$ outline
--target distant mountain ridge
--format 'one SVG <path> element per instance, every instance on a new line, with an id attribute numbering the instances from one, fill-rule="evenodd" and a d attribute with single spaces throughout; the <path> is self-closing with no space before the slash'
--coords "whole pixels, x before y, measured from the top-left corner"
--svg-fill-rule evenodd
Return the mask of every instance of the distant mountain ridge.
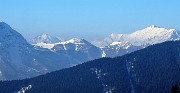
<path id="1" fill-rule="evenodd" d="M 100 41 L 92 41 L 91 43 L 96 46 L 101 50 L 101 57 L 112 57 L 121 56 L 125 54 L 130 53 L 137 50 L 141 49 L 154 44 L 161 43 L 167 41 L 169 41 L 180 40 L 180 33 L 178 30 L 174 29 L 167 29 L 163 28 L 153 25 L 148 27 L 147 27 L 141 30 L 136 31 L 130 34 L 112 34 L 104 39 Z M 58 43 L 51 44 L 43 43 L 38 43 L 33 45 L 39 46 L 43 48 L 54 49 L 53 47 L 58 44 Z M 60 45 L 61 44 L 69 42 L 74 39 L 71 39 L 71 40 L 63 42 L 59 42 Z"/>
<path id="2" fill-rule="evenodd" d="M 154 25 L 147 27 L 144 29 L 136 31 L 130 34 L 112 34 L 108 37 L 107 37 L 104 39 L 100 41 L 94 41 L 91 43 L 99 47 L 103 47 L 108 46 L 114 42 L 128 42 L 135 46 L 146 46 L 144 47 L 151 45 L 164 42 L 164 41 L 179 40 L 180 38 L 180 32 L 178 30 L 174 29 L 167 29 L 163 28 L 162 28 Z"/>

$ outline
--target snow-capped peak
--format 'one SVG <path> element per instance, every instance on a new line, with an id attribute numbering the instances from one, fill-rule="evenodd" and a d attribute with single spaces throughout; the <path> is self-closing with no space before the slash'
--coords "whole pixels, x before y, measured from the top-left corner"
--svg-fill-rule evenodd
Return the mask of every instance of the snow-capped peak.
<path id="1" fill-rule="evenodd" d="M 177 32 L 177 30 L 173 29 L 167 29 L 152 25 L 153 26 L 150 26 L 146 28 L 135 32 L 129 35 L 131 38 L 135 37 L 141 39 L 141 40 L 147 38 L 145 39 L 149 38 L 153 38 L 158 36 L 163 37 L 169 37 L 174 33 L 172 32 Z"/>
<path id="2" fill-rule="evenodd" d="M 56 43 L 57 44 L 70 44 L 68 43 L 75 44 L 82 44 L 89 43 L 87 41 L 83 39 L 82 39 L 75 38 L 71 39 L 67 41 Z"/>
<path id="3" fill-rule="evenodd" d="M 133 45 L 136 46 L 145 46 L 143 47 L 150 45 L 163 42 L 165 41 L 178 40 L 180 39 L 180 32 L 178 30 L 172 29 L 168 29 L 160 27 L 153 25 L 150 26 L 145 28 L 141 30 L 139 30 L 130 34 L 112 34 L 104 39 L 100 41 L 93 41 L 92 43 L 97 46 L 99 47 L 103 47 L 108 46 L 114 42 L 127 42 L 127 41 Z"/>
<path id="4" fill-rule="evenodd" d="M 156 26 L 152 26 L 148 27 L 144 29 L 137 31 L 129 35 L 128 36 L 127 40 L 132 44 L 138 46 L 146 46 L 154 44 L 159 43 L 166 41 L 175 40 L 180 38 L 179 35 L 180 34 L 179 31 L 178 31 L 174 29 L 168 29 Z"/>
<path id="5" fill-rule="evenodd" d="M 30 42 L 34 44 L 41 43 L 48 43 L 49 44 L 61 42 L 61 40 L 59 38 L 50 36 L 50 35 L 44 33 L 32 39 Z"/>
<path id="6" fill-rule="evenodd" d="M 71 39 L 65 42 L 70 43 L 79 44 L 83 44 L 83 42 L 84 44 L 83 39 L 80 39 L 75 38 Z"/>

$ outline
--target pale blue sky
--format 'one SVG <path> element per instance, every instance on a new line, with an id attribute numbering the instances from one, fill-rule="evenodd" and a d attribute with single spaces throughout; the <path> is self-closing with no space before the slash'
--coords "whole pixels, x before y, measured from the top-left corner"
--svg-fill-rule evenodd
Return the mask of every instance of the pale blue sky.
<path id="1" fill-rule="evenodd" d="M 0 0 L 0 20 L 4 21 L 10 25 L 24 36 L 28 38 L 35 36 L 42 33 L 47 33 L 54 36 L 59 36 L 68 39 L 73 37 L 82 38 L 89 40 L 100 39 L 112 33 L 130 33 L 136 30 L 141 29 L 145 27 L 153 24 L 161 27 L 180 29 L 180 0 Z"/>

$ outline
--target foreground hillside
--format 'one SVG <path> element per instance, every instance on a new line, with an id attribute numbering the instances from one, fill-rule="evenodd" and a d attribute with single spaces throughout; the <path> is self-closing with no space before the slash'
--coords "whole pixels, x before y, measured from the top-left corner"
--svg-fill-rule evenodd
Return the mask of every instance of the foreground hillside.
<path id="1" fill-rule="evenodd" d="M 80 65 L 70 68 L 58 71 L 34 78 L 22 80 L 0 82 L 0 93 L 12 93 L 20 91 L 26 91 L 26 93 L 170 93 L 171 86 L 177 82 L 180 82 L 180 74 L 179 76 L 180 68 L 180 41 L 174 41 L 172 42 L 167 42 L 160 44 L 154 45 L 138 51 L 125 55 L 121 57 L 113 58 L 104 58 L 84 63 Z"/>

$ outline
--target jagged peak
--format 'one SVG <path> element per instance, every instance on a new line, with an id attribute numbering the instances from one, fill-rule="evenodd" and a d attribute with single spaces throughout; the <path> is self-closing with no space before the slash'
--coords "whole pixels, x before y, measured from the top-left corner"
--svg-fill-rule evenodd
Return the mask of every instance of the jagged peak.
<path id="1" fill-rule="evenodd" d="M 50 34 L 43 33 L 41 34 L 40 35 L 36 37 L 31 40 L 31 43 L 35 44 L 43 42 L 41 43 L 49 43 L 49 44 L 61 42 L 61 40 L 59 38 L 48 35 Z"/>

